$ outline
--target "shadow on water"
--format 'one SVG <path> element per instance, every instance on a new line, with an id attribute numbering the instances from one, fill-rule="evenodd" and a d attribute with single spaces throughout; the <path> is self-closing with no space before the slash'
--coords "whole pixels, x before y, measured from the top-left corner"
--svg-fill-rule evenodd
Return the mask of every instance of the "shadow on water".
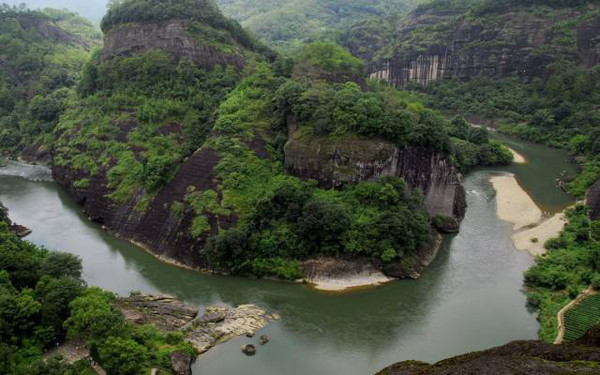
<path id="1" fill-rule="evenodd" d="M 335 295 L 318 292 L 305 285 L 207 275 L 167 265 L 127 242 L 117 239 L 90 222 L 64 190 L 53 183 L 32 182 L 12 176 L 0 176 L 0 200 L 9 208 L 11 218 L 33 230 L 29 240 L 52 249 L 59 249 L 79 255 L 83 261 L 86 282 L 123 294 L 134 290 L 173 294 L 197 305 L 254 303 L 279 313 L 283 319 L 265 329 L 272 341 L 251 359 L 241 355 L 239 346 L 246 338 L 237 339 L 213 349 L 199 358 L 194 365 L 194 374 L 233 374 L 243 369 L 246 374 L 372 374 L 387 364 L 404 359 L 435 361 L 445 357 L 501 344 L 511 340 L 536 338 L 538 327 L 535 317 L 525 309 L 525 297 L 521 291 L 523 271 L 531 265 L 533 259 L 526 253 L 516 251 L 509 238 L 511 226 L 498 220 L 495 213 L 494 192 L 488 180 L 497 169 L 476 171 L 465 178 L 469 208 L 459 234 L 445 239 L 439 256 L 418 280 L 393 282 L 377 288 Z M 509 168 L 536 199 L 548 207 L 563 207 L 571 203 L 560 194 L 546 192 L 562 166 L 556 163 L 540 172 L 532 170 L 539 167 L 537 156 L 548 151 L 510 144 L 532 163 Z M 538 178 L 529 178 L 535 172 Z"/>

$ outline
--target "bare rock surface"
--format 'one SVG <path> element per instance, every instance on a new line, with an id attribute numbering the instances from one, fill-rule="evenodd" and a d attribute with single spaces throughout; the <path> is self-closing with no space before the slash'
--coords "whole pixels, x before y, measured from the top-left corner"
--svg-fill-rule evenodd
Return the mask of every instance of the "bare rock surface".
<path id="1" fill-rule="evenodd" d="M 123 314 L 127 320 L 136 324 L 151 324 L 162 330 L 166 331 L 180 329 L 191 322 L 198 315 L 198 308 L 184 303 L 174 297 L 162 294 L 152 295 L 138 295 L 134 294 L 129 297 L 120 299 L 115 305 Z"/>
<path id="2" fill-rule="evenodd" d="M 215 345 L 229 340 L 236 337 L 251 334 L 265 327 L 271 322 L 280 319 L 278 315 L 268 313 L 263 309 L 254 305 L 249 304 L 247 305 L 241 305 L 236 308 L 221 306 L 210 307 L 205 310 L 204 314 L 194 321 L 187 336 L 187 339 L 199 353 L 205 352 Z"/>
<path id="3" fill-rule="evenodd" d="M 482 351 L 465 354 L 444 360 L 434 364 L 429 364 L 417 361 L 405 361 L 394 364 L 380 371 L 376 375 L 460 375 L 469 374 L 492 375 L 514 375 L 518 374 L 529 375 L 572 374 L 598 374 L 597 364 L 600 359 L 600 346 L 598 346 L 598 327 L 587 333 L 582 340 L 572 345 L 555 345 L 537 341 L 515 341 L 502 346 Z"/>

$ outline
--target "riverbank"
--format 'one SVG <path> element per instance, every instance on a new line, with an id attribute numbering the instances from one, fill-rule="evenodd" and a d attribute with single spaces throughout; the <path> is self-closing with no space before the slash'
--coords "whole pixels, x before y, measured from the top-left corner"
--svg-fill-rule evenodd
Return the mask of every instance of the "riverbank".
<path id="1" fill-rule="evenodd" d="M 522 155 L 513 149 L 509 147 L 508 148 L 513 156 L 513 163 L 521 164 L 525 164 L 527 162 L 523 155 Z"/>
<path id="2" fill-rule="evenodd" d="M 517 231 L 523 228 L 537 224 L 542 220 L 542 212 L 525 190 L 521 187 L 513 174 L 506 174 L 491 177 L 490 181 L 496 193 L 496 208 L 498 217 L 503 220 L 513 224 L 513 230 Z"/>
<path id="3" fill-rule="evenodd" d="M 544 218 L 542 211 L 528 194 L 519 184 L 514 175 L 509 175 L 493 176 L 490 180 L 496 193 L 497 208 L 497 214 L 499 218 L 512 224 L 514 233 L 511 238 L 515 246 L 518 250 L 527 251 L 533 256 L 538 256 L 543 255 L 546 251 L 544 244 L 550 239 L 557 236 L 562 230 L 567 222 L 564 213 L 559 213 L 549 218 Z"/>

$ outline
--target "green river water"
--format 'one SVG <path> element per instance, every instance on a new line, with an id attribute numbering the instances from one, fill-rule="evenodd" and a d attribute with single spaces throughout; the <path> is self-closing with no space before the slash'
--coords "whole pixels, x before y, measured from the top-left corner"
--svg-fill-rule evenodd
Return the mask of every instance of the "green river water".
<path id="1" fill-rule="evenodd" d="M 502 139 L 529 160 L 527 164 L 475 171 L 466 176 L 464 181 L 469 206 L 459 234 L 445 239 L 440 255 L 418 280 L 396 281 L 380 287 L 341 294 L 329 294 L 313 290 L 309 286 L 240 278 L 205 275 L 164 264 L 142 250 L 110 235 L 88 220 L 67 193 L 55 183 L 36 181 L 46 177 L 47 172 L 40 168 L 11 163 L 0 171 L 0 199 L 9 209 L 9 215 L 16 222 L 31 228 L 34 232 L 26 239 L 51 249 L 58 249 L 79 255 L 83 259 L 84 277 L 88 283 L 122 294 L 135 290 L 173 294 L 200 307 L 213 304 L 235 305 L 253 303 L 280 314 L 282 319 L 260 332 L 271 335 L 271 343 L 259 348 L 256 357 L 245 357 L 239 346 L 254 339 L 239 338 L 216 347 L 199 357 L 194 365 L 194 374 L 298 375 L 321 374 L 369 375 L 396 361 L 411 359 L 433 362 L 450 356 L 503 344 L 516 339 L 535 339 L 539 327 L 534 314 L 528 311 L 522 288 L 522 273 L 533 263 L 530 254 L 516 250 L 510 241 L 511 227 L 496 217 L 494 192 L 489 182 L 490 174 L 512 172 L 544 211 L 555 212 L 571 204 L 572 200 L 555 186 L 555 180 L 563 170 L 573 171 L 563 152 L 510 139 Z"/>

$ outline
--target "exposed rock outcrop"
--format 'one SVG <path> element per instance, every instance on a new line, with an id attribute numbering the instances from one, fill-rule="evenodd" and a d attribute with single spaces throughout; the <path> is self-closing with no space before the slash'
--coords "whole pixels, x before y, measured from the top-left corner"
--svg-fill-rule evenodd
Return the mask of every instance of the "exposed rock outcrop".
<path id="1" fill-rule="evenodd" d="M 8 211 L 0 201 L 0 221 L 3 221 L 7 223 L 11 231 L 21 238 L 25 237 L 31 233 L 32 231 L 28 228 L 24 226 L 16 224 L 11 221 L 8 216 Z"/>
<path id="2" fill-rule="evenodd" d="M 214 346 L 236 337 L 250 334 L 253 336 L 255 332 L 265 327 L 271 322 L 279 319 L 278 315 L 251 304 L 241 305 L 235 308 L 224 306 L 211 306 L 206 308 L 202 315 L 198 315 L 198 309 L 171 296 L 165 295 L 145 295 L 139 294 L 119 299 L 114 304 L 123 314 L 126 320 L 135 324 L 150 324 L 164 331 L 183 330 L 185 340 L 191 344 L 200 355 Z M 188 362 L 181 355 L 177 355 L 172 358 L 172 363 L 183 370 Z"/>
<path id="3" fill-rule="evenodd" d="M 410 188 L 418 188 L 423 192 L 427 210 L 431 216 L 442 215 L 453 218 L 458 221 L 463 219 L 466 208 L 465 191 L 461 184 L 461 178 L 447 155 L 433 150 L 411 147 L 399 147 L 387 141 L 348 136 L 336 139 L 293 133 L 285 146 L 285 166 L 290 173 L 305 179 L 315 179 L 324 187 L 339 187 L 343 184 L 375 179 L 381 176 L 393 176 L 402 177 Z"/>
<path id="4" fill-rule="evenodd" d="M 186 340 L 190 342 L 199 353 L 205 352 L 215 345 L 239 336 L 243 336 L 249 333 L 253 333 L 265 327 L 271 322 L 279 319 L 278 314 L 269 314 L 265 310 L 253 305 L 241 305 L 236 308 L 223 307 L 217 306 L 207 308 L 202 316 L 192 323 L 190 330 L 186 336 Z"/>
<path id="5" fill-rule="evenodd" d="M 171 354 L 171 366 L 176 375 L 191 375 L 192 373 L 191 367 L 192 361 L 192 357 L 185 353 L 180 351 L 176 351 Z"/>
<path id="6" fill-rule="evenodd" d="M 127 320 L 136 324 L 150 324 L 162 330 L 166 331 L 180 329 L 191 322 L 198 314 L 198 308 L 188 305 L 177 299 L 171 296 L 159 294 L 160 295 L 148 295 L 134 294 L 129 297 L 117 300 L 116 305 Z"/>
<path id="7" fill-rule="evenodd" d="M 132 56 L 153 49 L 159 49 L 166 52 L 177 60 L 186 58 L 194 62 L 199 66 L 208 69 L 218 65 L 224 68 L 229 65 L 233 66 L 240 71 L 243 67 L 245 62 L 241 52 L 225 52 L 216 45 L 194 37 L 189 30 L 192 20 L 169 20 L 157 23 L 130 23 L 116 26 L 107 32 L 104 42 L 103 59 L 108 60 L 116 56 Z"/>
<path id="8" fill-rule="evenodd" d="M 508 375 L 521 374 L 526 375 L 573 374 L 598 374 L 597 364 L 600 359 L 600 340 L 598 340 L 600 329 L 597 327 L 587 333 L 580 341 L 571 345 L 555 345 L 544 343 L 540 341 L 517 341 L 498 347 L 483 351 L 470 353 L 444 360 L 432 365 L 423 362 L 413 361 L 400 362 L 390 366 L 377 373 L 377 375 L 454 375 L 473 374 Z"/>
<path id="9" fill-rule="evenodd" d="M 434 81 L 455 77 L 461 79 L 484 77 L 500 78 L 512 75 L 528 78 L 546 75 L 548 63 L 564 59 L 571 60 L 589 68 L 597 64 L 600 58 L 600 16 L 587 21 L 580 11 L 565 9 L 549 15 L 535 13 L 527 9 L 508 8 L 495 14 L 483 17 L 468 17 L 460 7 L 437 7 L 425 5 L 417 8 L 399 28 L 393 43 L 393 47 L 389 46 L 388 58 L 382 58 L 370 65 L 371 78 L 383 79 L 400 88 L 411 82 L 425 85 Z M 568 41 L 558 34 L 556 23 L 571 21 L 576 23 L 576 40 Z"/>

